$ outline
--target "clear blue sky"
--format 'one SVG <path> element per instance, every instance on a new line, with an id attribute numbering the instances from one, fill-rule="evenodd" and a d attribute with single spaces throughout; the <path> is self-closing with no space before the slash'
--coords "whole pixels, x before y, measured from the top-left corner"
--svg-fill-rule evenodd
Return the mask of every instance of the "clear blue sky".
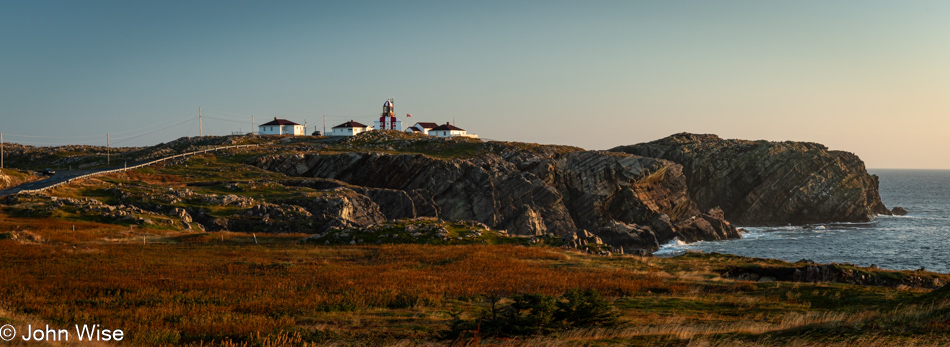
<path id="1" fill-rule="evenodd" d="M 113 146 L 146 145 L 197 134 L 197 107 L 202 106 L 205 132 L 217 135 L 250 128 L 252 114 L 259 124 L 276 116 L 322 128 L 322 115 L 328 115 L 328 127 L 352 119 L 370 124 L 387 97 L 395 97 L 397 115 L 414 114 L 407 121 L 456 121 L 456 125 L 490 139 L 563 144 L 598 149 L 653 140 L 678 132 L 714 133 L 727 138 L 814 141 L 859 154 L 871 168 L 950 168 L 950 2 L 942 1 L 747 1 L 517 1 L 335 2 L 149 1 L 0 1 L 0 128 L 5 140 L 40 145 L 74 143 L 105 144 L 105 133 L 111 133 Z"/>

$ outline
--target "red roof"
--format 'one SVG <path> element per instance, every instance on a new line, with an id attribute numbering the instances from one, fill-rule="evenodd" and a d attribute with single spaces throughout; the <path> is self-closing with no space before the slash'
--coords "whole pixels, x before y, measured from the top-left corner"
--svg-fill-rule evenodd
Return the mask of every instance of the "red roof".
<path id="1" fill-rule="evenodd" d="M 364 128 L 368 126 L 357 122 L 351 120 L 351 121 L 344 123 L 334 127 L 332 128 Z"/>
<path id="2" fill-rule="evenodd" d="M 299 125 L 299 124 L 288 120 L 282 119 L 277 119 L 276 116 L 274 120 L 260 125 L 260 126 L 283 125 Z"/>
<path id="3" fill-rule="evenodd" d="M 411 127 L 408 129 L 414 132 L 422 132 L 422 131 L 414 126 L 412 127 Z"/>
<path id="4" fill-rule="evenodd" d="M 464 131 L 464 129 L 459 128 L 452 125 L 448 123 L 441 125 L 430 130 L 431 131 L 447 130 Z"/>
<path id="5" fill-rule="evenodd" d="M 438 127 L 439 125 L 435 123 L 429 122 L 418 122 L 417 125 L 427 129 L 432 129 Z"/>

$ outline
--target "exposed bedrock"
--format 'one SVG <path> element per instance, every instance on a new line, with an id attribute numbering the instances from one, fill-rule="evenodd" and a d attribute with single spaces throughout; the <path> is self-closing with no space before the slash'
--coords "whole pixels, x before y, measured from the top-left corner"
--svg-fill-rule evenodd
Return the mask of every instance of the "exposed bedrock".
<path id="1" fill-rule="evenodd" d="M 438 158 L 417 154 L 395 154 L 368 152 L 317 154 L 270 155 L 259 158 L 253 163 L 259 167 L 294 176 L 338 181 L 372 200 L 387 218 L 437 217 L 448 220 L 475 220 L 496 229 L 508 230 L 511 234 L 565 236 L 587 230 L 610 240 L 610 245 L 653 250 L 677 236 L 684 240 L 712 240 L 740 236 L 734 227 L 713 211 L 704 214 L 690 199 L 681 166 L 669 161 L 627 154 L 599 151 L 581 152 L 550 154 L 516 153 L 503 156 L 491 152 L 464 158 Z"/>
<path id="2" fill-rule="evenodd" d="M 890 214 L 881 201 L 878 191 L 878 177 L 867 173 L 864 163 L 854 154 L 842 151 L 833 151 L 821 144 L 802 142 L 779 142 L 735 140 L 724 140 L 715 135 L 705 135 L 681 133 L 651 142 L 613 148 L 613 151 L 669 160 L 682 165 L 689 189 L 689 195 L 702 211 L 719 206 L 727 219 L 739 225 L 756 225 L 801 224 L 835 222 L 863 222 L 871 220 L 878 214 Z"/>

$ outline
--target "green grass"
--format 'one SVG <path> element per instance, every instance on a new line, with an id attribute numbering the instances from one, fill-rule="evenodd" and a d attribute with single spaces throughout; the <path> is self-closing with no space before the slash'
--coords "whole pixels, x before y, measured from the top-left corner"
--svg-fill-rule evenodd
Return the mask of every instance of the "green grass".
<path id="1" fill-rule="evenodd" d="M 489 245 L 502 244 L 511 244 L 526 245 L 530 244 L 529 239 L 522 237 L 511 237 L 494 230 L 466 222 L 447 222 L 428 219 L 404 220 L 384 223 L 366 228 L 350 228 L 338 230 L 333 230 L 319 235 L 307 241 L 316 244 L 352 244 L 355 240 L 355 244 L 419 244 L 442 245 L 458 245 L 481 244 Z"/>

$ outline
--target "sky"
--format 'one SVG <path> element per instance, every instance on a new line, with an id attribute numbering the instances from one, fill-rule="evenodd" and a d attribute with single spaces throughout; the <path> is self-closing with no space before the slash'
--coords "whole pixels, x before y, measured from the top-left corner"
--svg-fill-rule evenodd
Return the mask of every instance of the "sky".
<path id="1" fill-rule="evenodd" d="M 5 141 L 36 145 L 89 144 L 119 146 L 151 145 L 198 134 L 198 107 L 202 107 L 202 134 L 222 135 L 243 131 L 277 117 L 308 125 L 308 132 L 328 128 L 352 119 L 370 125 L 391 96 L 404 126 L 419 121 L 450 123 L 486 139 L 572 145 L 594 150 L 655 140 L 680 132 L 709 133 L 722 137 L 756 140 L 817 142 L 859 155 L 869 168 L 950 168 L 950 1 L 555 1 L 91 1 L 0 1 L 0 129 Z"/>

